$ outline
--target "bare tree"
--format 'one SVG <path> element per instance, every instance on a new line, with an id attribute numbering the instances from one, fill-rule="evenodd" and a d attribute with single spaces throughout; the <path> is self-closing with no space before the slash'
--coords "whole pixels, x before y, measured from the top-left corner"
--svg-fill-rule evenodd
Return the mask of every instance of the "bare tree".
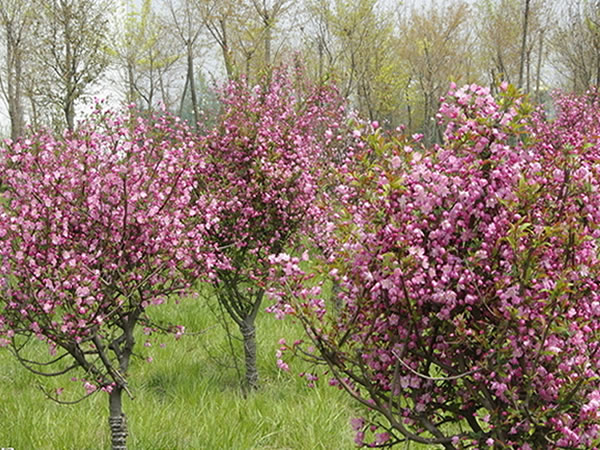
<path id="1" fill-rule="evenodd" d="M 24 101 L 24 88 L 26 72 L 27 56 L 31 49 L 32 44 L 31 35 L 34 13 L 32 6 L 29 2 L 21 0 L 0 0 L 0 27 L 5 53 L 5 62 L 0 80 L 0 89 L 7 104 L 11 130 L 11 138 L 15 139 L 23 134 L 25 122 Z"/>
<path id="2" fill-rule="evenodd" d="M 203 22 L 210 35 L 220 48 L 227 77 L 231 79 L 237 75 L 238 71 L 233 49 L 231 34 L 234 34 L 240 19 L 240 11 L 241 7 L 234 2 L 230 1 L 212 0 L 193 0 L 197 8 Z"/>
<path id="3" fill-rule="evenodd" d="M 523 86 L 523 82 L 524 70 L 527 52 L 528 30 L 530 7 L 530 0 L 524 0 L 524 11 L 522 23 L 522 29 L 521 46 L 520 55 L 519 74 L 519 78 L 518 85 L 521 89 Z"/>
<path id="4" fill-rule="evenodd" d="M 108 66 L 108 56 L 105 50 L 108 36 L 109 2 L 105 0 L 35 0 L 35 6 L 38 17 L 36 32 L 36 45 L 32 54 L 39 71 L 36 77 L 36 95 L 61 111 L 67 128 L 72 129 L 74 125 L 76 102 L 86 94 L 88 87 L 98 80 Z"/>
<path id="5" fill-rule="evenodd" d="M 175 34 L 171 32 L 172 28 L 152 7 L 152 0 L 144 0 L 139 6 L 133 1 L 126 2 L 126 11 L 123 17 L 122 26 L 117 30 L 112 45 L 107 49 L 111 55 L 120 75 L 120 81 L 127 103 L 136 104 L 139 109 L 152 110 L 159 104 L 163 104 L 168 109 L 173 110 L 179 94 L 175 94 L 177 70 L 176 63 L 181 59 L 182 51 L 176 42 Z"/>
<path id="6" fill-rule="evenodd" d="M 561 78 L 562 83 L 565 88 L 578 92 L 585 91 L 591 84 L 600 84 L 600 12 L 598 4 L 591 0 L 570 0 L 563 8 L 561 12 L 562 19 L 553 30 L 551 37 L 550 44 L 553 57 L 553 64 Z"/>
<path id="7" fill-rule="evenodd" d="M 250 0 L 262 24 L 260 32 L 263 38 L 264 46 L 264 66 L 268 69 L 272 63 L 272 52 L 273 30 L 276 25 L 281 19 L 282 15 L 291 7 L 292 3 L 290 0 Z"/>
<path id="8" fill-rule="evenodd" d="M 194 118 L 194 124 L 197 128 L 200 118 L 195 79 L 195 67 L 194 62 L 197 46 L 202 29 L 201 24 L 197 19 L 197 15 L 191 0 L 179 0 L 177 4 L 172 0 L 166 0 L 170 15 L 170 27 L 177 40 L 181 43 L 185 50 L 186 60 L 186 76 L 178 114 L 182 115 L 184 102 L 188 88 L 190 93 L 192 107 Z"/>
<path id="9" fill-rule="evenodd" d="M 450 81 L 463 81 L 467 72 L 465 65 L 469 62 L 470 42 L 466 27 L 469 16 L 469 8 L 465 2 L 454 2 L 442 8 L 433 1 L 427 9 L 412 9 L 404 26 L 404 44 L 402 56 L 405 63 L 409 65 L 411 72 L 411 78 L 422 114 L 421 130 L 425 136 L 426 141 L 432 142 L 441 140 L 440 131 L 433 117 L 439 106 L 439 98 L 447 91 Z"/>
<path id="10" fill-rule="evenodd" d="M 408 71 L 400 56 L 401 40 L 393 20 L 393 10 L 384 2 L 376 0 L 361 0 L 351 3 L 328 0 L 308 0 L 305 5 L 305 18 L 302 25 L 305 58 L 310 70 L 319 81 L 334 80 L 344 96 L 363 116 L 391 123 L 398 122 L 403 95 L 403 88 L 407 85 Z"/>
<path id="11" fill-rule="evenodd" d="M 532 83 L 539 94 L 543 69 L 547 61 L 546 43 L 548 35 L 547 31 L 553 27 L 552 14 L 553 10 L 551 2 L 547 0 L 484 0 L 476 4 L 476 14 L 473 18 L 476 22 L 475 27 L 479 44 L 476 50 L 479 57 L 478 65 L 481 73 L 486 75 L 493 90 L 500 81 L 505 81 L 516 84 L 526 92 L 532 92 Z"/>

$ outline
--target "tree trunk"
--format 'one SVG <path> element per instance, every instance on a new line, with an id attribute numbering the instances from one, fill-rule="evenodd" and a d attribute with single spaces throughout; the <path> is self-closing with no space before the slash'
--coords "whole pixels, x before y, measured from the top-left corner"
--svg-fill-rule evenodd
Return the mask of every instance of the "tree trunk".
<path id="1" fill-rule="evenodd" d="M 186 75 L 183 91 L 180 102 L 179 111 L 178 116 L 182 117 L 185 104 L 185 100 L 189 83 L 189 71 Z"/>
<path id="2" fill-rule="evenodd" d="M 231 80 L 235 77 L 233 55 L 229 47 L 226 23 L 225 19 L 220 19 L 219 23 L 221 38 L 219 44 L 221 48 L 223 56 L 224 63 L 228 79 Z"/>
<path id="3" fill-rule="evenodd" d="M 74 128 L 74 120 L 75 116 L 74 105 L 74 99 L 73 99 L 69 96 L 70 97 L 65 97 L 64 111 L 68 130 L 73 130 Z"/>
<path id="4" fill-rule="evenodd" d="M 318 76 L 319 84 L 322 84 L 324 80 L 323 79 L 323 65 L 324 67 L 323 60 L 323 45 L 321 37 L 319 37 L 318 44 Z"/>
<path id="5" fill-rule="evenodd" d="M 530 0 L 525 0 L 525 8 L 523 21 L 522 38 L 520 55 L 519 78 L 518 87 L 521 88 L 523 87 L 524 76 L 524 72 L 526 56 L 526 49 L 528 28 L 529 12 Z"/>
<path id="6" fill-rule="evenodd" d="M 271 47 L 272 35 L 271 20 L 267 15 L 264 21 L 265 25 L 265 36 L 264 49 L 265 53 L 264 57 L 265 69 L 270 73 L 271 59 Z"/>
<path id="7" fill-rule="evenodd" d="M 122 394 L 126 387 L 124 376 L 127 372 L 135 343 L 133 331 L 143 309 L 139 308 L 130 313 L 123 321 L 122 327 L 123 335 L 113 341 L 110 347 L 117 357 L 119 361 L 119 371 L 115 380 L 115 370 L 110 370 L 116 383 L 109 395 L 109 423 L 111 431 L 111 446 L 112 450 L 127 450 L 127 444 L 126 443 L 128 434 L 126 417 L 122 410 Z M 105 362 L 107 369 L 111 366 Z M 106 355 L 103 360 L 107 361 Z"/>
<path id="8" fill-rule="evenodd" d="M 127 63 L 128 86 L 128 98 L 127 100 L 130 105 L 136 103 L 135 83 L 133 63 L 129 60 Z"/>
<path id="9" fill-rule="evenodd" d="M 8 110 L 11 126 L 11 139 L 15 140 L 22 135 L 23 129 L 24 117 L 22 105 L 22 52 L 12 35 L 12 30 L 7 30 L 6 48 L 7 96 Z"/>
<path id="10" fill-rule="evenodd" d="M 109 409 L 110 413 L 109 418 L 109 423 L 111 431 L 111 446 L 112 450 L 127 450 L 126 442 L 128 433 L 127 430 L 126 418 L 122 411 L 122 388 L 115 386 L 109 396 Z"/>
<path id="11" fill-rule="evenodd" d="M 258 389 L 257 351 L 256 336 L 255 317 L 251 315 L 244 319 L 240 327 L 240 330 L 243 338 L 245 367 L 245 379 L 247 387 L 251 390 Z"/>
<path id="12" fill-rule="evenodd" d="M 531 90 L 531 60 L 531 50 L 527 50 L 526 63 L 526 93 L 529 94 Z"/>
<path id="13" fill-rule="evenodd" d="M 24 116 L 22 102 L 22 55 L 20 51 L 15 56 L 15 65 L 14 94 L 15 96 L 12 105 L 13 108 L 11 118 L 11 136 L 15 139 L 23 134 L 24 122 Z"/>
<path id="14" fill-rule="evenodd" d="M 216 291 L 218 300 L 238 327 L 242 336 L 244 354 L 245 370 L 245 381 L 244 386 L 251 390 L 256 390 L 258 387 L 257 348 L 256 337 L 256 326 L 255 321 L 261 306 L 264 295 L 264 290 L 260 288 L 256 288 L 253 292 L 240 292 L 241 286 L 237 284 L 237 280 L 233 281 L 225 275 L 223 278 L 223 285 Z"/>
<path id="15" fill-rule="evenodd" d="M 75 65 L 72 45 L 71 26 L 69 14 L 70 10 L 65 11 L 64 38 L 65 40 L 65 53 L 64 70 L 62 74 L 65 83 L 64 87 L 65 91 L 64 95 L 63 106 L 67 127 L 69 130 L 73 130 L 75 113 L 74 105 L 76 97 Z"/>
<path id="16" fill-rule="evenodd" d="M 424 141 L 429 145 L 432 141 L 433 131 L 431 123 L 431 108 L 430 91 L 425 91 L 424 94 L 423 124 L 423 129 Z"/>
<path id="17" fill-rule="evenodd" d="M 536 102 L 539 103 L 540 101 L 540 88 L 541 70 L 543 54 L 544 30 L 542 29 L 539 35 L 539 50 L 536 71 L 536 95 L 535 93 Z"/>
<path id="18" fill-rule="evenodd" d="M 197 129 L 199 121 L 200 121 L 198 105 L 196 94 L 196 89 L 194 77 L 194 64 L 192 43 L 188 41 L 187 46 L 187 73 L 187 79 L 189 80 L 189 84 L 191 95 L 192 107 L 194 115 L 194 128 Z"/>
<path id="19" fill-rule="evenodd" d="M 35 99 L 34 95 L 32 92 L 28 92 L 28 97 L 31 109 L 31 126 L 35 129 L 39 128 L 39 119 L 38 106 Z"/>
<path id="20" fill-rule="evenodd" d="M 257 365 L 257 354 L 256 331 L 255 321 L 261 306 L 264 293 L 264 289 L 260 289 L 254 293 L 252 302 L 249 309 L 244 317 L 240 317 L 241 321 L 237 321 L 242 335 L 244 348 L 245 372 L 245 378 L 246 386 L 251 390 L 256 390 L 259 386 L 259 377 Z"/>
<path id="21" fill-rule="evenodd" d="M 600 86 L 600 47 L 598 50 L 597 48 L 596 63 L 596 86 Z"/>

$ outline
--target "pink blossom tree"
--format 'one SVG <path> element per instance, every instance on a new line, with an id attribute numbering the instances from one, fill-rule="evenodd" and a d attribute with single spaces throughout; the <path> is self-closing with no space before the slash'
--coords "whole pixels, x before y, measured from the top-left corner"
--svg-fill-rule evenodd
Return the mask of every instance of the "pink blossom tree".
<path id="1" fill-rule="evenodd" d="M 345 174 L 329 225 L 318 239 L 327 251 L 313 253 L 310 272 L 295 262 L 276 265 L 283 284 L 271 294 L 280 299 L 279 311 L 293 315 L 304 324 L 315 350 L 311 353 L 299 343 L 288 347 L 327 364 L 333 380 L 373 413 L 354 422 L 359 445 L 386 446 L 407 440 L 445 448 L 596 448 L 600 441 L 599 339 L 600 335 L 600 269 L 598 241 L 600 234 L 600 107 L 596 96 L 558 98 L 558 118 L 549 122 L 540 111 L 532 115 L 530 109 L 509 86 L 494 100 L 486 89 L 474 85 L 451 91 L 442 103 L 438 118 L 446 124 L 444 145 L 425 149 L 411 138 L 374 133 L 363 140 L 368 145 Z M 339 311 L 330 307 L 329 285 L 339 283 Z"/>
<path id="2" fill-rule="evenodd" d="M 210 283 L 211 289 L 241 332 L 244 348 L 246 385 L 252 389 L 258 387 L 258 373 L 256 363 L 256 330 L 255 321 L 261 307 L 269 272 L 270 258 L 286 249 L 292 249 L 321 215 L 315 201 L 326 164 L 332 157 L 328 152 L 336 148 L 337 129 L 343 124 L 344 112 L 340 98 L 332 88 L 313 86 L 305 82 L 300 69 L 293 80 L 284 69 L 278 69 L 259 86 L 251 87 L 244 80 L 231 82 L 224 90 L 222 98 L 224 111 L 215 128 L 207 134 L 200 149 L 207 162 L 199 170 L 200 185 L 207 187 L 197 200 L 196 207 L 204 213 L 198 225 L 214 252 L 211 261 L 215 268 L 215 276 Z"/>
<path id="3" fill-rule="evenodd" d="M 129 393 L 127 374 L 135 343 L 134 330 L 138 324 L 153 327 L 146 310 L 187 288 L 178 269 L 201 266 L 196 261 L 203 241 L 187 227 L 185 220 L 196 182 L 192 167 L 199 156 L 193 150 L 195 138 L 183 124 L 168 116 L 140 118 L 133 112 L 118 115 L 97 110 L 90 122 L 61 137 L 43 131 L 26 140 L 5 142 L 0 151 L 2 194 L 0 218 L 0 339 L 27 369 L 42 376 L 60 375 L 75 371 L 88 394 L 105 390 L 109 397 L 109 417 L 113 449 L 125 449 L 127 429 L 121 403 L 123 390 Z M 49 359 L 32 361 L 22 353 L 29 338 L 37 338 L 49 346 Z"/>

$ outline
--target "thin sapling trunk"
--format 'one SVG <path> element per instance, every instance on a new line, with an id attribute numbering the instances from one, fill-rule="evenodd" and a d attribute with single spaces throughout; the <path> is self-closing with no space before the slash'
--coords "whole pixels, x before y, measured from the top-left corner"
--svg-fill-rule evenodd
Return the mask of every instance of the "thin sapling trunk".
<path id="1" fill-rule="evenodd" d="M 255 318 L 248 316 L 242 323 L 240 329 L 243 339 L 244 352 L 245 370 L 245 380 L 246 384 L 250 390 L 254 390 L 258 389 L 258 381 L 257 356 L 256 333 Z"/>
<path id="2" fill-rule="evenodd" d="M 265 290 L 261 289 L 244 294 L 239 292 L 240 286 L 235 284 L 231 285 L 232 280 L 228 280 L 224 283 L 225 292 L 218 293 L 217 297 L 219 301 L 224 307 L 228 314 L 237 325 L 242 336 L 244 355 L 245 374 L 244 381 L 245 386 L 251 390 L 256 390 L 259 386 L 259 377 L 257 363 L 256 318 L 261 305 Z"/>
<path id="3" fill-rule="evenodd" d="M 111 446 L 112 450 L 127 450 L 126 442 L 128 433 L 127 429 L 126 418 L 122 410 L 122 393 L 123 389 L 117 386 L 109 393 L 109 407 L 110 413 L 109 418 L 109 422 L 111 433 Z"/>

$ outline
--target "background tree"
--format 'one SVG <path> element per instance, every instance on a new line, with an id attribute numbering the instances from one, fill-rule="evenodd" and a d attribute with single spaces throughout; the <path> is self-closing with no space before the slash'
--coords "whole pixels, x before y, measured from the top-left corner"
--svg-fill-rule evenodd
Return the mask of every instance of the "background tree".
<path id="1" fill-rule="evenodd" d="M 462 1 L 456 1 L 443 6 L 433 2 L 426 8 L 411 8 L 402 29 L 403 49 L 400 57 L 410 68 L 412 88 L 417 95 L 417 104 L 420 109 L 419 131 L 424 134 L 426 142 L 437 142 L 441 140 L 441 131 L 433 117 L 439 106 L 439 100 L 452 80 L 469 81 L 470 45 L 471 40 L 466 28 L 468 24 L 469 12 L 468 5 Z"/>
<path id="2" fill-rule="evenodd" d="M 320 83 L 324 83 L 330 76 L 331 69 L 335 58 L 333 46 L 334 44 L 331 27 L 330 14 L 330 2 L 327 0 L 305 0 L 303 11 L 306 17 L 301 23 L 300 29 L 303 42 L 303 50 L 307 56 L 305 56 L 307 67 L 313 77 Z"/>
<path id="3" fill-rule="evenodd" d="M 524 0 L 524 9 L 522 23 L 521 42 L 521 46 L 519 62 L 519 77 L 518 81 L 517 86 L 521 88 L 523 87 L 524 72 L 527 50 L 528 33 L 528 29 L 530 25 L 530 8 L 531 0 Z"/>
<path id="4" fill-rule="evenodd" d="M 264 44 L 263 51 L 263 65 L 265 71 L 270 71 L 273 61 L 273 53 L 272 49 L 273 45 L 275 28 L 279 22 L 281 22 L 283 18 L 290 9 L 293 3 L 289 0 L 251 0 L 252 7 L 256 13 L 261 24 L 259 28 L 259 35 Z"/>
<path id="5" fill-rule="evenodd" d="M 27 55 L 31 52 L 33 43 L 31 37 L 33 29 L 34 12 L 32 7 L 29 3 L 15 0 L 1 0 L 0 5 L 0 28 L 2 32 L 2 40 L 4 44 L 4 57 L 5 63 L 2 77 L 0 77 L 0 87 L 4 98 L 7 104 L 10 121 L 10 135 L 13 140 L 22 135 L 24 131 L 25 121 L 24 87 L 26 83 L 25 79 L 28 71 L 27 67 L 28 61 Z"/>
<path id="6" fill-rule="evenodd" d="M 242 7 L 235 2 L 212 0 L 195 0 L 199 13 L 204 24 L 210 35 L 217 44 L 220 49 L 227 78 L 231 80 L 237 76 L 238 70 L 232 40 L 232 36 L 235 32 L 243 15 Z"/>
<path id="7" fill-rule="evenodd" d="M 108 51 L 112 55 L 120 76 L 117 86 L 123 86 L 124 95 L 127 103 L 135 103 L 140 110 L 152 111 L 162 104 L 169 110 L 176 111 L 176 105 L 180 95 L 178 81 L 179 76 L 177 63 L 185 52 L 177 45 L 175 36 L 166 20 L 157 13 L 153 8 L 151 0 L 145 0 L 138 6 L 133 2 L 127 2 L 126 7 L 126 13 L 121 27 L 117 30 L 115 42 Z"/>
<path id="8" fill-rule="evenodd" d="M 168 0 L 167 5 L 169 10 L 170 18 L 169 23 L 174 35 L 180 42 L 185 50 L 186 60 L 186 70 L 185 81 L 179 109 L 179 114 L 181 116 L 185 99 L 188 91 L 190 92 L 191 108 L 193 112 L 193 122 L 196 128 L 201 119 L 199 102 L 197 96 L 198 95 L 195 77 L 195 58 L 198 48 L 199 37 L 202 30 L 202 25 L 196 12 L 191 0 L 182 0 L 176 5 L 173 0 Z"/>
<path id="9" fill-rule="evenodd" d="M 315 78 L 321 81 L 332 80 L 337 83 L 342 93 L 363 117 L 379 120 L 383 123 L 396 124 L 399 120 L 399 110 L 403 94 L 402 89 L 407 83 L 408 72 L 398 57 L 400 41 L 393 26 L 393 12 L 386 5 L 374 0 L 367 0 L 351 3 L 326 0 L 308 0 L 305 7 L 306 16 L 302 26 L 305 59 Z"/>
<path id="10" fill-rule="evenodd" d="M 489 83 L 494 86 L 500 82 L 505 81 L 516 84 L 518 79 L 519 49 L 519 32 L 522 19 L 520 2 L 509 0 L 488 0 L 477 3 L 476 16 L 482 19 L 477 22 L 477 36 L 480 43 L 481 64 Z"/>
<path id="11" fill-rule="evenodd" d="M 222 55 L 225 69 L 228 78 L 233 79 L 242 75 L 257 82 L 261 80 L 264 74 L 269 71 L 271 66 L 280 64 L 287 55 L 281 54 L 294 20 L 291 10 L 297 6 L 287 0 L 248 0 L 240 2 L 205 0 L 195 0 L 202 18 L 211 38 L 218 46 Z"/>
<path id="12" fill-rule="evenodd" d="M 93 83 L 98 82 L 108 65 L 109 61 L 107 53 L 108 23 L 111 11 L 109 2 L 90 0 L 36 0 L 35 5 L 38 19 L 36 23 L 36 39 L 38 44 L 33 49 L 32 55 L 36 66 L 35 96 L 41 104 L 58 109 L 62 116 L 62 121 L 71 130 L 74 126 L 77 101 L 85 96 Z"/>
<path id="13" fill-rule="evenodd" d="M 600 41 L 598 37 L 599 11 L 595 2 L 585 0 L 571 1 L 558 10 L 562 12 L 562 20 L 557 22 L 557 26 L 552 33 L 551 42 L 552 51 L 554 56 L 553 63 L 563 80 L 564 88 L 580 93 L 586 90 L 589 86 L 600 82 Z"/>

